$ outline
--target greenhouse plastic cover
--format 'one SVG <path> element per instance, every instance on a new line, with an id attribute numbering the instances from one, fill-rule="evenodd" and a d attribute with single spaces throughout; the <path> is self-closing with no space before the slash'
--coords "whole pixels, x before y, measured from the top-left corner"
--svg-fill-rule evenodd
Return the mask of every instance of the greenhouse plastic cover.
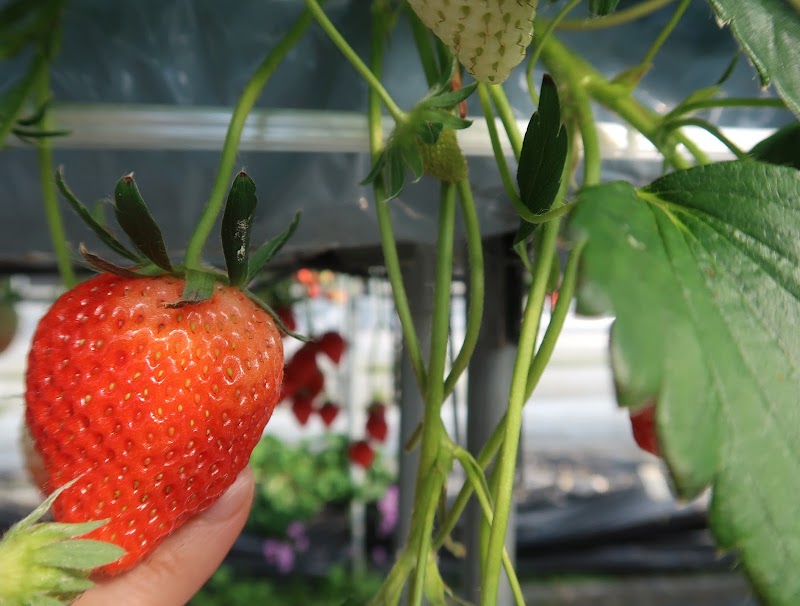
<path id="1" fill-rule="evenodd" d="M 300 0 L 246 0 L 234 4 L 208 0 L 141 0 L 134 2 L 74 0 L 68 4 L 61 52 L 54 66 L 52 82 L 56 103 L 171 106 L 175 109 L 232 108 L 249 76 L 301 11 Z M 289 250 L 298 253 L 376 245 L 379 237 L 369 188 L 358 184 L 370 169 L 367 154 L 327 150 L 319 152 L 242 151 L 237 160 L 257 182 L 260 203 L 253 240 L 265 239 L 283 229 L 298 209 L 305 215 Z M 88 204 L 110 196 L 119 177 L 134 170 L 142 192 L 173 250 L 181 251 L 206 200 L 217 169 L 219 149 L 188 149 L 154 143 L 149 150 L 123 140 L 104 141 L 102 149 L 71 148 L 68 136 L 58 142 L 54 159 L 64 166 L 68 184 Z M 367 88 L 315 23 L 274 74 L 257 103 L 257 108 L 364 112 Z M 696 88 L 714 84 L 738 48 L 727 30 L 720 30 L 707 3 L 692 3 L 685 18 L 656 58 L 655 67 L 636 92 L 641 101 L 658 109 L 670 108 Z M 0 261 L 35 262 L 49 259 L 50 246 L 42 209 L 36 154 L 32 147 L 5 148 L 0 160 Z M 669 7 L 635 24 L 587 33 L 563 34 L 562 40 L 585 55 L 606 74 L 616 74 L 639 59 L 674 11 Z M 427 91 L 407 22 L 402 18 L 387 48 L 383 82 L 401 107 L 410 107 Z M 435 241 L 438 187 L 425 178 L 391 203 L 398 241 L 429 242 Z M 482 231 L 487 235 L 512 231 L 517 225 L 492 159 L 486 155 L 469 157 Z M 371 24 L 367 0 L 330 0 L 324 9 L 363 58 L 368 55 Z M 726 126 L 776 127 L 792 119 L 786 111 L 719 110 L 711 117 Z M 604 178 L 641 182 L 658 174 L 660 163 L 623 159 L 606 162 Z M 754 96 L 775 94 L 761 89 L 754 71 L 746 60 L 741 60 L 724 87 L 728 94 Z M 518 120 L 526 121 L 534 109 L 524 84 L 524 65 L 505 84 Z M 67 229 L 73 243 L 83 240 L 96 249 L 94 237 L 68 212 Z M 5 88 L 24 69 L 21 63 L 0 64 L 0 89 Z M 219 244 L 209 241 L 208 257 L 219 258 Z M 614 116 L 598 108 L 597 120 L 614 121 Z M 170 138 L 170 121 L 162 124 L 165 142 Z"/>

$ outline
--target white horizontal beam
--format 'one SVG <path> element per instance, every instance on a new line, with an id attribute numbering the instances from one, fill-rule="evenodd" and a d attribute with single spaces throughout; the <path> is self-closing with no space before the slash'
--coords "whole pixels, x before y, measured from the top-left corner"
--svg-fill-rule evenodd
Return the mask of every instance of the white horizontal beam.
<path id="1" fill-rule="evenodd" d="M 53 138 L 53 145 L 62 149 L 218 151 L 222 147 L 231 114 L 230 109 L 220 108 L 155 105 L 57 104 L 53 109 L 53 121 L 56 128 L 70 130 L 70 136 Z M 242 135 L 240 149 L 246 151 L 335 153 L 356 153 L 369 151 L 366 116 L 362 113 L 318 110 L 258 109 L 250 113 Z M 598 127 L 603 158 L 645 161 L 657 161 L 661 158 L 653 145 L 639 133 L 621 124 L 599 122 Z M 476 117 L 471 127 L 457 133 L 465 155 L 491 157 L 492 151 L 485 120 Z M 730 159 L 733 155 L 714 137 L 695 126 L 683 130 L 714 160 Z M 770 134 L 774 129 L 752 128 L 727 128 L 722 131 L 735 143 L 744 149 L 750 149 L 754 144 Z M 384 131 L 388 135 L 393 124 L 390 118 L 384 120 Z M 523 133 L 527 126 L 527 120 L 518 120 L 519 127 Z M 20 145 L 14 137 L 9 137 L 8 145 Z M 512 154 L 507 142 L 503 137 L 506 154 Z"/>

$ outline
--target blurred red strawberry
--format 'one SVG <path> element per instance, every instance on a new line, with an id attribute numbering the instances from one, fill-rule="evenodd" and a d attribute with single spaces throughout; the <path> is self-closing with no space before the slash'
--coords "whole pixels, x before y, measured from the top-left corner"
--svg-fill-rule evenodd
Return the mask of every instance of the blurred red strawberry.
<path id="1" fill-rule="evenodd" d="M 370 438 L 379 442 L 384 442 L 388 433 L 388 426 L 382 410 L 378 411 L 374 411 L 369 413 L 366 424 L 366 433 Z"/>
<path id="2" fill-rule="evenodd" d="M 348 448 L 348 457 L 351 462 L 367 470 L 373 463 L 375 456 L 375 452 L 366 440 L 360 440 L 350 444 Z"/>
<path id="3" fill-rule="evenodd" d="M 315 365 L 310 374 L 306 378 L 304 383 L 297 388 L 296 392 L 296 396 L 301 397 L 301 396 L 312 400 L 318 396 L 324 389 L 325 379 L 324 375 L 317 365 Z"/>
<path id="4" fill-rule="evenodd" d="M 339 363 L 347 345 L 343 337 L 338 332 L 332 331 L 324 334 L 316 341 L 318 349 L 336 364 Z"/>
<path id="5" fill-rule="evenodd" d="M 311 399 L 304 397 L 296 397 L 292 404 L 292 412 L 301 426 L 305 426 L 307 423 L 313 411 L 313 405 Z"/>
<path id="6" fill-rule="evenodd" d="M 637 444 L 640 448 L 657 456 L 661 455 L 656 433 L 655 406 L 652 405 L 645 408 L 630 413 L 630 419 L 633 436 Z"/>
<path id="7" fill-rule="evenodd" d="M 318 409 L 318 413 L 326 427 L 330 427 L 333 423 L 338 415 L 340 410 L 339 406 L 332 402 L 328 401 Z"/>

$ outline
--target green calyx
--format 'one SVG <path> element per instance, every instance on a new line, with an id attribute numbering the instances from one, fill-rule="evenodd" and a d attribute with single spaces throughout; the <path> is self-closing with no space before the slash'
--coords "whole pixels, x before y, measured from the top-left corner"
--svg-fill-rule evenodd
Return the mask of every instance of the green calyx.
<path id="1" fill-rule="evenodd" d="M 451 90 L 451 82 L 458 64 L 451 61 L 451 66 L 431 88 L 425 97 L 405 116 L 405 120 L 397 123 L 394 130 L 385 147 L 378 156 L 368 176 L 362 181 L 362 185 L 372 183 L 379 178 L 383 179 L 388 199 L 398 197 L 405 185 L 407 171 L 411 172 L 416 182 L 425 174 L 447 182 L 455 182 L 467 177 L 467 163 L 458 145 L 454 130 L 467 128 L 472 123 L 454 114 L 452 110 L 461 102 L 467 99 L 477 87 L 477 82 L 456 90 Z"/>
<path id="2" fill-rule="evenodd" d="M 94 269 L 127 277 L 146 277 L 169 275 L 182 278 L 186 283 L 181 299 L 169 305 L 175 307 L 206 301 L 213 295 L 216 283 L 237 287 L 267 311 L 285 332 L 303 340 L 305 338 L 287 330 L 273 310 L 245 288 L 289 240 L 298 226 L 300 213 L 296 215 L 285 230 L 253 251 L 250 250 L 250 238 L 257 202 L 255 182 L 242 170 L 234 178 L 227 200 L 222 220 L 221 237 L 227 272 L 205 267 L 199 268 L 176 264 L 170 260 L 162 233 L 141 195 L 132 174 L 124 175 L 115 186 L 114 211 L 119 226 L 128 237 L 133 246 L 126 245 L 78 199 L 66 184 L 60 169 L 56 174 L 56 184 L 72 208 L 105 245 L 118 255 L 134 264 L 128 267 L 111 262 L 91 252 L 82 245 L 79 250 L 85 261 Z"/>
<path id="3" fill-rule="evenodd" d="M 68 483 L 57 490 L 28 516 L 13 526 L 0 541 L 0 604 L 21 605 L 43 605 L 54 606 L 71 603 L 78 595 L 94 585 L 88 578 L 93 569 L 111 563 L 124 555 L 125 551 L 119 546 L 104 542 L 79 538 L 103 525 L 107 521 L 96 521 L 76 524 L 39 522 L 61 492 L 73 483 Z"/>

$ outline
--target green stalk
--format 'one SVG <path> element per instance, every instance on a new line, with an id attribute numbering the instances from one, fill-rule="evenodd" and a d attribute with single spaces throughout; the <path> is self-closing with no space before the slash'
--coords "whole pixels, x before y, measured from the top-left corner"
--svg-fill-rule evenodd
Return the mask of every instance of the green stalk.
<path id="1" fill-rule="evenodd" d="M 520 216 L 527 221 L 534 224 L 542 224 L 564 215 L 570 211 L 572 207 L 559 207 L 555 205 L 551 210 L 540 214 L 534 214 L 524 205 L 519 197 L 513 177 L 503 152 L 495 122 L 492 108 L 485 84 L 479 84 L 478 89 L 479 98 L 485 118 L 495 159 L 506 193 Z M 513 130 L 518 132 L 515 122 Z M 564 197 L 559 195 L 559 199 Z"/>
<path id="2" fill-rule="evenodd" d="M 551 358 L 570 308 L 575 290 L 579 261 L 586 242 L 581 240 L 573 246 L 567 261 L 558 298 L 545 333 L 531 365 L 526 384 L 526 401 L 530 398 Z"/>
<path id="3" fill-rule="evenodd" d="M 671 112 L 667 116 L 672 118 L 687 114 L 695 111 L 714 108 L 767 108 L 786 109 L 785 103 L 782 99 L 776 98 L 714 98 L 712 99 L 700 100 L 679 105 Z"/>
<path id="4" fill-rule="evenodd" d="M 428 86 L 432 86 L 438 77 L 438 63 L 432 45 L 430 35 L 430 31 L 421 21 L 414 10 L 410 10 L 410 6 L 406 6 L 408 18 L 410 23 L 417 50 L 419 55 Z"/>
<path id="5" fill-rule="evenodd" d="M 584 169 L 583 176 L 583 186 L 599 182 L 601 173 L 602 161 L 599 138 L 591 107 L 591 99 L 585 88 L 585 73 L 580 69 L 581 65 L 572 60 L 574 58 L 553 51 L 554 48 L 559 50 L 564 47 L 553 37 L 549 37 L 541 48 L 541 54 L 544 61 L 552 72 L 557 82 L 563 85 L 565 89 L 562 93 L 562 98 L 569 99 L 568 103 L 574 112 L 574 119 L 580 133 L 583 146 Z"/>
<path id="6" fill-rule="evenodd" d="M 560 220 L 554 220 L 544 226 L 542 253 L 538 260 L 526 303 L 510 390 L 508 406 L 504 421 L 504 432 L 501 449 L 496 463 L 497 487 L 492 496 L 495 504 L 495 515 L 490 531 L 481 599 L 482 606 L 491 606 L 496 603 L 500 577 L 501 556 L 507 530 L 513 491 L 514 472 L 522 422 L 522 411 L 525 403 L 527 380 L 536 342 L 536 330 L 546 294 L 546 288 L 555 249 Z"/>
<path id="7" fill-rule="evenodd" d="M 534 104 L 538 106 L 539 100 L 535 85 L 532 79 L 534 68 L 540 55 L 543 44 L 550 36 L 554 30 L 564 19 L 582 0 L 569 0 L 553 19 L 548 22 L 544 30 L 539 36 L 534 39 L 533 46 L 530 52 L 530 56 L 526 68 L 526 79 L 530 95 Z"/>
<path id="8" fill-rule="evenodd" d="M 243 129 L 248 115 L 260 95 L 263 88 L 282 60 L 302 36 L 312 21 L 312 14 L 307 9 L 298 18 L 275 47 L 271 50 L 247 83 L 235 107 L 227 130 L 217 173 L 210 195 L 197 226 L 187 246 L 185 263 L 188 268 L 197 269 L 201 268 L 201 259 L 204 246 L 213 228 L 226 196 L 229 185 L 230 176 L 233 170 Z"/>
<path id="9" fill-rule="evenodd" d="M 477 89 L 480 103 L 485 117 L 487 128 L 492 146 L 494 156 L 504 187 L 509 198 L 515 203 L 516 208 L 517 203 L 522 204 L 517 191 L 516 181 L 512 175 L 503 151 L 495 121 L 495 117 L 488 91 L 488 86 L 482 82 Z"/>
<path id="10" fill-rule="evenodd" d="M 442 182 L 441 192 L 434 292 L 434 302 L 427 388 L 425 395 L 425 406 L 415 498 L 415 509 L 412 515 L 411 543 L 416 542 L 418 558 L 428 554 L 431 546 L 432 524 L 428 524 L 428 519 L 435 511 L 440 488 L 445 478 L 438 473 L 437 468 L 441 447 L 445 441 L 444 428 L 441 419 L 441 407 L 444 397 L 444 375 L 446 364 L 449 333 L 455 216 L 455 185 Z M 425 570 L 418 559 L 416 572 L 412 579 L 409 595 L 409 604 L 417 605 L 422 603 Z"/>
<path id="11" fill-rule="evenodd" d="M 722 143 L 740 160 L 751 160 L 752 158 L 725 135 L 721 131 L 720 129 L 708 121 L 701 118 L 696 118 L 691 117 L 667 121 L 663 126 L 664 131 L 667 132 L 687 126 L 695 126 L 704 129 L 716 138 Z"/>
<path id="12" fill-rule="evenodd" d="M 560 291 L 560 295 L 542 342 L 535 356 L 527 377 L 525 401 L 528 401 L 551 357 L 570 307 L 575 291 L 579 261 L 585 242 L 579 242 L 573 247 L 566 265 Z M 439 548 L 455 527 L 463 512 L 472 493 L 473 488 L 468 483 L 459 492 L 445 520 L 441 520 L 441 525 L 434 539 L 434 547 Z M 501 446 L 507 422 L 505 415 L 478 455 L 476 461 L 480 467 L 485 469 Z"/>
<path id="13" fill-rule="evenodd" d="M 66 289 L 70 289 L 76 285 L 77 281 L 70 257 L 70 253 L 66 238 L 62 216 L 59 209 L 57 192 L 55 188 L 52 146 L 48 138 L 44 137 L 38 141 L 37 154 L 41 188 L 46 219 L 59 273 L 62 283 Z M 51 95 L 49 71 L 46 66 L 42 71 L 37 84 L 37 92 L 36 97 L 38 105 L 46 103 Z M 46 110 L 40 125 L 42 130 L 47 131 L 52 130 L 50 112 Z"/>
<path id="14" fill-rule="evenodd" d="M 511 107 L 501 85 L 492 85 L 488 87 L 489 93 L 498 114 L 504 126 L 514 154 L 515 158 L 519 160 L 523 142 L 523 137 L 518 127 Z"/>
<path id="15" fill-rule="evenodd" d="M 483 316 L 485 288 L 484 266 L 480 228 L 471 186 L 468 179 L 464 179 L 456 184 L 458 192 L 460 206 L 465 225 L 469 271 L 469 295 L 465 334 L 461 347 L 452 365 L 444 385 L 444 399 L 451 394 L 463 372 L 468 366 L 477 343 Z"/>
<path id="16" fill-rule="evenodd" d="M 454 446 L 453 455 L 460 463 L 468 479 L 474 490 L 487 523 L 492 524 L 494 517 L 487 484 L 481 469 L 469 452 L 458 446 Z M 508 579 L 516 604 L 524 606 L 525 602 L 519 581 L 506 548 L 504 546 L 502 556 L 502 563 Z"/>
<path id="17" fill-rule="evenodd" d="M 652 63 L 655 56 L 673 31 L 690 4 L 691 0 L 682 0 L 664 28 L 648 50 L 640 64 L 643 70 L 647 70 Z"/>
<path id="18" fill-rule="evenodd" d="M 637 20 L 659 10 L 675 0 L 647 0 L 634 5 L 629 8 L 617 11 L 610 15 L 598 18 L 590 18 L 571 20 L 564 20 L 559 25 L 557 29 L 571 31 L 581 30 L 585 31 L 602 29 L 617 26 Z"/>
<path id="19" fill-rule="evenodd" d="M 378 177 L 374 183 L 374 194 L 376 202 L 376 212 L 385 267 L 392 290 L 395 306 L 401 326 L 406 349 L 420 391 L 424 393 L 427 378 L 424 361 L 403 280 L 402 271 L 393 230 L 390 208 L 385 201 L 387 197 L 382 178 Z M 382 130 L 380 100 L 376 90 L 371 88 L 368 94 L 368 117 L 371 160 L 375 161 L 381 150 L 383 134 Z M 375 79 L 380 79 L 383 57 L 384 29 L 379 23 L 380 17 L 376 16 L 372 40 L 370 60 Z"/>
<path id="20" fill-rule="evenodd" d="M 316 20 L 334 44 L 373 90 L 377 93 L 384 105 L 398 124 L 406 121 L 405 113 L 399 108 L 386 90 L 370 69 L 361 59 L 328 18 L 319 4 L 316 0 L 306 0 L 306 6 Z"/>
<path id="21" fill-rule="evenodd" d="M 558 82 L 561 76 L 574 83 L 569 92 L 579 90 L 617 114 L 652 142 L 661 152 L 667 161 L 677 168 L 687 168 L 691 165 L 675 149 L 677 143 L 683 143 L 693 154 L 697 153 L 699 162 L 707 161 L 707 157 L 683 134 L 677 132 L 665 142 L 661 134 L 662 116 L 645 107 L 629 95 L 628 89 L 622 85 L 610 82 L 605 78 L 590 64 L 569 49 L 555 37 L 550 37 L 542 47 L 542 60 L 554 74 Z M 593 183 L 599 176 L 599 170 L 588 173 Z M 590 133 L 587 123 L 580 134 Z M 535 24 L 535 32 L 543 25 L 537 20 Z M 589 142 L 593 137 L 589 134 Z"/>

